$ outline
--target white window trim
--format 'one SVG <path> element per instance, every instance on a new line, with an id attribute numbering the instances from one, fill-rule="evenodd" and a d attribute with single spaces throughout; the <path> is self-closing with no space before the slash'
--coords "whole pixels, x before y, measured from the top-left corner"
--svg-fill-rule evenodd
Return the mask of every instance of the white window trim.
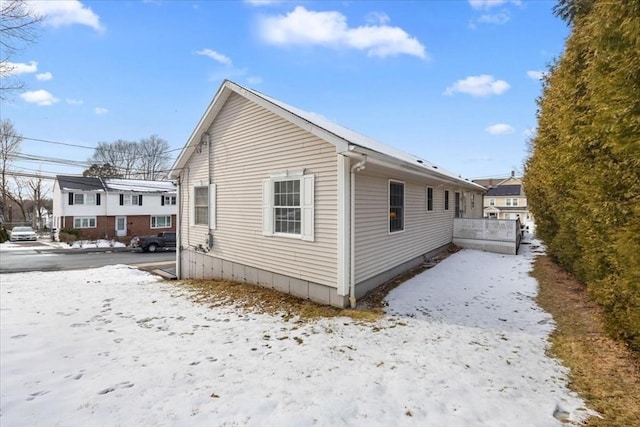
<path id="1" fill-rule="evenodd" d="M 200 206 L 196 204 L 196 196 L 195 192 L 197 188 L 206 188 L 206 185 L 198 185 L 191 188 L 191 201 L 192 199 L 191 208 L 191 222 L 192 226 L 201 227 L 208 227 L 209 223 L 196 223 L 196 207 L 204 207 L 204 205 Z M 209 201 L 207 201 L 207 207 L 209 210 Z M 210 196 L 208 193 L 207 195 L 208 199 Z M 207 218 L 209 217 L 209 213 L 207 213 Z"/>
<path id="2" fill-rule="evenodd" d="M 170 215 L 153 215 L 151 216 L 150 217 L 150 228 L 153 229 L 158 229 L 171 228 L 172 226 L 172 216 Z M 168 225 L 163 226 L 159 226 L 157 225 L 157 221 L 156 219 L 156 224 L 154 227 L 153 222 L 154 217 L 155 219 L 159 218 L 160 217 L 168 218 Z"/>
<path id="3" fill-rule="evenodd" d="M 392 234 L 403 233 L 406 229 L 406 183 L 403 181 L 392 179 L 388 180 L 387 188 L 388 192 L 387 197 L 387 232 L 390 236 Z M 390 203 L 391 183 L 397 183 L 403 185 L 403 195 L 402 218 L 402 229 L 400 230 L 391 231 L 391 225 L 390 210 L 391 206 Z"/>
<path id="4" fill-rule="evenodd" d="M 314 210 L 315 188 L 314 190 L 315 175 L 311 174 L 304 174 L 304 169 L 298 168 L 281 171 L 275 171 L 269 173 L 270 178 L 263 180 L 262 186 L 263 202 L 263 235 L 267 236 L 288 238 L 309 241 L 314 241 L 314 228 L 315 217 Z M 274 196 L 274 182 L 291 181 L 293 180 L 300 180 L 300 186 L 301 234 L 283 233 L 279 233 L 275 232 Z"/>
<path id="5" fill-rule="evenodd" d="M 489 202 L 488 206 L 495 206 L 496 204 L 496 199 L 494 198 L 489 198 Z"/>
<path id="6" fill-rule="evenodd" d="M 96 228 L 97 226 L 97 218 L 94 216 L 75 216 L 73 219 L 73 228 L 79 229 Z M 82 226 L 83 219 L 88 221 L 88 225 L 86 226 Z M 80 226 L 76 226 L 76 220 L 80 220 Z M 93 222 L 93 226 L 90 225 L 92 220 Z"/>

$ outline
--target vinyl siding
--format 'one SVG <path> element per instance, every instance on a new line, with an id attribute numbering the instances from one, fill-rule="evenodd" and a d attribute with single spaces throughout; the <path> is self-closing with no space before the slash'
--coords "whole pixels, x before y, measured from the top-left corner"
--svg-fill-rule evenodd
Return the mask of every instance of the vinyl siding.
<path id="1" fill-rule="evenodd" d="M 212 180 L 217 190 L 216 229 L 212 231 L 214 242 L 210 254 L 222 259 L 313 282 L 335 287 L 337 282 L 337 158 L 335 147 L 259 106 L 236 94 L 231 94 L 209 130 L 212 155 Z M 315 218 L 314 242 L 278 236 L 262 236 L 262 181 L 270 177 L 270 172 L 303 168 L 306 174 L 315 174 L 314 200 Z M 203 147 L 202 154 L 194 153 L 188 164 L 188 169 L 183 172 L 181 185 L 183 246 L 204 245 L 208 230 L 203 226 L 189 226 L 190 188 L 194 185 L 207 185 L 207 147 Z"/>
<path id="2" fill-rule="evenodd" d="M 454 192 L 463 190 L 448 187 L 438 182 L 418 179 L 414 176 L 368 164 L 364 171 L 356 174 L 356 201 L 355 216 L 356 220 L 355 253 L 356 283 L 359 283 L 391 268 L 451 242 L 453 231 L 454 203 Z M 404 231 L 388 233 L 388 179 L 403 181 L 405 185 L 405 200 Z M 433 187 L 433 211 L 426 211 L 426 186 Z M 479 192 L 476 196 L 476 208 L 474 212 L 478 218 L 482 216 L 481 200 Z M 444 192 L 449 189 L 449 210 L 444 211 Z"/>

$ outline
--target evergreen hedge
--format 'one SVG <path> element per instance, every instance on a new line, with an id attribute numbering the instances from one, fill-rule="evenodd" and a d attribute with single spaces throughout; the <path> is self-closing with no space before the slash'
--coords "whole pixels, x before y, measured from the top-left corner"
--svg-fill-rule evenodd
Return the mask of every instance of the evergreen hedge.
<path id="1" fill-rule="evenodd" d="M 536 136 L 532 140 L 532 155 L 527 161 L 523 181 L 529 204 L 537 223 L 537 233 L 546 244 L 549 255 L 586 285 L 596 300 L 606 309 L 608 332 L 626 341 L 634 350 L 640 350 L 640 1 L 560 0 L 554 11 L 572 26 L 572 32 L 566 42 L 565 52 L 550 68 L 545 78 L 542 95 L 538 101 L 538 127 Z"/>

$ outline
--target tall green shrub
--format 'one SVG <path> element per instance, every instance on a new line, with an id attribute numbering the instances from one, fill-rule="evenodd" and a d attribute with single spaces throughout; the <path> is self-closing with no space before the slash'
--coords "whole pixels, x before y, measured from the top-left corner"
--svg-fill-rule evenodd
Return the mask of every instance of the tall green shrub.
<path id="1" fill-rule="evenodd" d="M 560 0 L 556 12 L 573 26 L 564 53 L 549 70 L 538 105 L 538 128 L 531 157 L 527 161 L 524 184 L 531 208 L 538 222 L 538 234 L 547 243 L 549 254 L 559 263 L 586 284 L 598 302 L 606 308 L 609 332 L 627 341 L 634 348 L 640 350 L 640 15 L 640 1 Z"/>

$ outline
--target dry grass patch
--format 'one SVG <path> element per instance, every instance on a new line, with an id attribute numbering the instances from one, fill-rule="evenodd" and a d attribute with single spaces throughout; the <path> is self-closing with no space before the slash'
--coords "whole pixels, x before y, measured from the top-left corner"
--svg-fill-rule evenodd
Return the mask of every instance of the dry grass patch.
<path id="1" fill-rule="evenodd" d="M 383 316 L 383 311 L 343 309 L 319 304 L 271 289 L 251 284 L 247 284 L 225 281 L 203 279 L 201 280 L 190 280 L 179 282 L 192 291 L 191 296 L 194 301 L 214 307 L 225 305 L 232 305 L 247 311 L 279 315 L 287 320 L 294 317 L 306 320 L 331 317 L 337 317 L 346 316 L 358 321 L 375 322 Z"/>
<path id="2" fill-rule="evenodd" d="M 621 342 L 613 340 L 604 331 L 602 310 L 590 297 L 584 286 L 579 283 L 544 255 L 536 259 L 532 274 L 539 282 L 538 304 L 552 315 L 558 327 L 551 336 L 551 355 L 560 358 L 570 370 L 570 386 L 587 401 L 587 405 L 601 414 L 602 418 L 592 417 L 587 422 L 587 426 L 640 426 L 640 354 L 633 352 Z"/>
<path id="3" fill-rule="evenodd" d="M 227 305 L 232 305 L 247 311 L 279 315 L 287 320 L 294 317 L 304 320 L 332 317 L 349 317 L 355 320 L 369 322 L 375 322 L 384 316 L 385 298 L 389 292 L 405 281 L 432 267 L 453 253 L 458 252 L 461 248 L 452 244 L 444 251 L 425 261 L 422 265 L 407 272 L 378 287 L 362 299 L 358 301 L 356 309 L 340 308 L 319 304 L 271 289 L 251 284 L 206 279 L 194 280 L 186 280 L 177 282 L 190 290 L 192 299 L 197 302 L 207 304 L 212 307 Z"/>

